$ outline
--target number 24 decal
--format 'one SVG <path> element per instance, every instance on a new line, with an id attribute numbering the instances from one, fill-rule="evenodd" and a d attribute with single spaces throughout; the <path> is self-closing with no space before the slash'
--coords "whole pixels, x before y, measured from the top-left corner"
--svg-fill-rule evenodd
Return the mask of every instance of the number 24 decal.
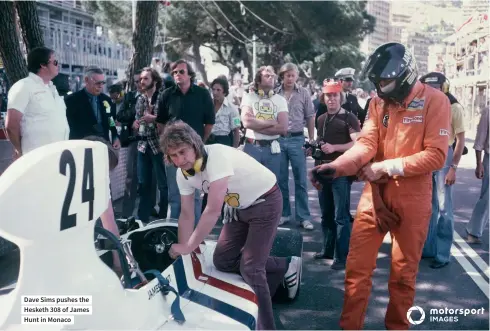
<path id="1" fill-rule="evenodd" d="M 76 164 L 73 155 L 70 150 L 66 150 L 61 154 L 59 166 L 60 173 L 67 176 L 67 170 L 69 167 L 69 182 L 62 208 L 60 224 L 60 231 L 62 231 L 76 226 L 77 220 L 77 214 L 69 214 L 69 210 L 71 205 L 76 181 Z M 91 148 L 86 148 L 84 154 L 82 192 L 81 193 L 82 203 L 89 202 L 89 210 L 88 221 L 93 220 L 94 208 L 94 186 L 93 163 L 93 152 Z"/>

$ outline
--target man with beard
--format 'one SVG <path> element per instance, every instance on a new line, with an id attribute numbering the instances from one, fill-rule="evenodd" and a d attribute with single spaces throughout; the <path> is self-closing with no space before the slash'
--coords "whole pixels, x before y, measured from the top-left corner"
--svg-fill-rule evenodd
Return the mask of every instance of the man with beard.
<path id="1" fill-rule="evenodd" d="M 243 151 L 251 156 L 274 173 L 278 179 L 279 178 L 281 163 L 281 148 L 278 140 L 280 136 L 287 133 L 288 125 L 288 107 L 286 99 L 282 96 L 274 93 L 275 75 L 271 67 L 262 66 L 258 70 L 255 76 L 253 85 L 251 90 L 243 96 L 241 107 L 241 116 L 244 127 L 247 129 L 245 143 Z"/>
<path id="2" fill-rule="evenodd" d="M 153 208 L 151 196 L 152 194 L 152 172 L 154 172 L 157 181 L 160 194 L 159 209 L 159 218 L 166 218 L 168 209 L 168 191 L 167 182 L 163 157 L 160 147 L 158 131 L 156 121 L 158 110 L 156 104 L 159 92 L 158 92 L 162 85 L 162 78 L 156 70 L 148 67 L 142 69 L 140 76 L 140 82 L 142 94 L 138 100 L 136 106 L 136 119 L 133 124 L 133 129 L 138 132 L 140 138 L 138 144 L 138 165 L 141 183 L 141 199 L 139 205 L 139 217 L 142 222 L 148 222 Z"/>

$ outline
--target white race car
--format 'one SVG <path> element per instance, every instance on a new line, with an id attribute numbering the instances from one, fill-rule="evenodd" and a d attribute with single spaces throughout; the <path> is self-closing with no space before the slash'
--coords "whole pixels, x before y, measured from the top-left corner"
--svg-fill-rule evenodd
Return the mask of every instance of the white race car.
<path id="1" fill-rule="evenodd" d="M 66 141 L 45 146 L 29 153 L 12 164 L 0 178 L 0 236 L 16 244 L 20 250 L 20 268 L 17 282 L 13 291 L 0 291 L 0 329 L 31 329 L 37 327 L 72 329 L 228 329 L 256 329 L 258 308 L 255 294 L 239 275 L 217 271 L 213 264 L 214 241 L 205 241 L 191 254 L 172 260 L 168 254 L 169 247 L 177 241 L 177 222 L 173 220 L 157 220 L 146 225 L 134 219 L 117 221 L 123 233 L 120 240 L 94 223 L 107 207 L 109 196 L 109 177 L 107 148 L 103 143 L 88 141 Z M 301 256 L 303 244 L 302 235 L 297 231 L 280 228 L 271 253 L 276 256 Z M 113 255 L 112 250 L 118 251 L 123 273 L 120 279 L 110 267 Z M 287 289 L 281 285 L 276 294 L 277 299 L 287 299 Z M 80 302 L 81 296 L 89 298 L 89 302 Z M 96 239 L 94 246 L 94 228 Z"/>

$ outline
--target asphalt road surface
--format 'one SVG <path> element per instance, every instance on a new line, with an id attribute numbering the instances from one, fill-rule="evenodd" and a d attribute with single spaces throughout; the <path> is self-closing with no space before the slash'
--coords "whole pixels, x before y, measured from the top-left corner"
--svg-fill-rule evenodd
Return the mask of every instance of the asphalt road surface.
<path id="1" fill-rule="evenodd" d="M 469 245 L 463 240 L 466 236 L 465 228 L 480 193 L 481 181 L 474 176 L 474 167 L 475 159 L 472 140 L 467 140 L 468 154 L 463 157 L 457 172 L 457 182 L 454 187 L 455 239 L 453 245 L 451 263 L 443 269 L 430 269 L 430 260 L 421 260 L 417 280 L 415 304 L 425 311 L 425 320 L 411 329 L 430 330 L 439 329 L 489 330 L 489 241 L 488 224 L 483 236 L 483 245 Z M 277 329 L 340 329 L 338 324 L 343 302 L 345 272 L 330 269 L 331 260 L 318 261 L 313 259 L 313 254 L 321 248 L 320 214 L 316 190 L 311 186 L 308 192 L 313 220 L 315 227 L 313 231 L 301 230 L 304 236 L 303 277 L 300 296 L 294 303 L 274 304 Z M 365 321 L 364 329 L 385 329 L 384 318 L 389 298 L 388 293 L 388 284 L 390 265 L 390 239 L 388 234 L 378 254 L 377 267 L 373 276 L 373 286 Z M 480 309 L 480 314 L 463 316 L 451 314 L 431 315 L 430 309 Z M 352 190 L 351 209 L 354 213 L 363 187 L 362 183 L 354 183 Z M 290 184 L 291 200 L 294 201 L 294 184 L 291 178 Z M 452 322 L 435 321 L 433 316 L 444 317 Z M 410 317 L 417 321 L 422 315 L 414 311 Z M 297 227 L 290 224 L 289 227 Z"/>
<path id="2" fill-rule="evenodd" d="M 471 147 L 474 143 L 469 139 L 466 144 L 470 151 L 463 159 L 457 172 L 457 182 L 454 189 L 455 236 L 452 262 L 444 268 L 436 270 L 429 268 L 430 261 L 424 260 L 420 262 L 415 303 L 425 311 L 425 319 L 421 324 L 412 326 L 412 329 L 446 329 L 489 330 L 489 242 L 488 225 L 483 236 L 483 244 L 478 246 L 466 244 L 464 240 L 466 234 L 464 229 L 479 195 L 481 182 L 474 177 L 474 153 Z M 321 248 L 320 214 L 316 190 L 310 187 L 309 196 L 312 216 L 315 229 L 311 231 L 301 230 L 304 237 L 303 276 L 300 296 L 292 303 L 274 305 L 277 329 L 294 329 L 339 329 L 338 322 L 342 307 L 344 291 L 344 271 L 334 271 L 329 268 L 330 260 L 319 261 L 313 260 L 313 254 Z M 384 316 L 389 298 L 387 285 L 389 276 L 390 256 L 390 241 L 388 235 L 380 250 L 373 278 L 373 286 L 365 322 L 365 329 L 384 329 Z M 18 271 L 18 260 L 14 257 L 2 257 L 0 261 L 0 295 L 4 286 L 11 284 Z M 483 314 L 463 316 L 446 314 L 439 315 L 448 319 L 452 316 L 452 322 L 434 322 L 429 310 L 434 308 L 463 309 L 484 309 Z M 352 190 L 352 212 L 356 209 L 362 187 L 362 183 L 354 183 Z M 294 202 L 294 185 L 291 177 L 290 193 Z M 413 312 L 411 317 L 416 320 L 420 318 L 420 313 Z M 454 316 L 459 317 L 455 323 Z M 287 225 L 296 228 L 294 224 Z"/>

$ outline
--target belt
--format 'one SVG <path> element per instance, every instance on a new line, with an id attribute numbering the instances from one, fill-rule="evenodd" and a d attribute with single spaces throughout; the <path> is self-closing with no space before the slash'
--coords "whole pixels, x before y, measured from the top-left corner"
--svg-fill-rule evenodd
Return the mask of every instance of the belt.
<path id="1" fill-rule="evenodd" d="M 277 190 L 279 189 L 279 187 L 277 183 L 273 186 L 273 187 L 266 192 L 257 199 L 257 200 L 266 198 L 268 196 L 273 193 Z"/>
<path id="2" fill-rule="evenodd" d="M 268 140 L 257 140 L 250 138 L 246 138 L 246 142 L 255 145 L 264 146 L 268 146 L 272 144 L 273 141 L 276 141 L 276 139 Z"/>
<path id="3" fill-rule="evenodd" d="M 287 134 L 282 136 L 282 137 L 287 138 L 301 136 L 305 135 L 304 134 L 304 132 L 288 132 Z"/>

